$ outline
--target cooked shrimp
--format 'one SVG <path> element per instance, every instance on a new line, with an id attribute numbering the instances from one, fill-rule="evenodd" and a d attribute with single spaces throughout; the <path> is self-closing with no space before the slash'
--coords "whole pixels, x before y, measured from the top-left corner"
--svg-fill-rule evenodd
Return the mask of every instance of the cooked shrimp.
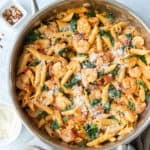
<path id="1" fill-rule="evenodd" d="M 59 93 L 55 98 L 55 106 L 62 110 L 64 110 L 67 106 L 71 105 L 71 101 L 67 98 L 65 96 L 64 97 L 62 93 Z"/>
<path id="2" fill-rule="evenodd" d="M 141 67 L 136 66 L 138 67 L 130 68 L 128 71 L 128 72 L 130 76 L 131 77 L 136 78 L 140 78 L 142 72 L 140 68 Z"/>
<path id="3" fill-rule="evenodd" d="M 129 122 L 135 122 L 137 119 L 137 114 L 134 112 L 129 111 L 131 110 L 126 110 L 125 109 L 124 114 L 126 118 Z"/>
<path id="4" fill-rule="evenodd" d="M 98 25 L 99 23 L 99 19 L 96 17 L 90 17 L 89 16 L 88 21 L 92 26 Z"/>
<path id="5" fill-rule="evenodd" d="M 60 62 L 55 63 L 52 67 L 52 70 L 51 70 L 55 77 L 59 79 L 60 78 L 64 75 L 66 71 L 66 67 Z"/>
<path id="6" fill-rule="evenodd" d="M 68 143 L 74 141 L 76 136 L 75 137 L 75 133 L 74 133 L 72 128 L 68 127 L 65 129 L 61 130 L 60 135 L 61 139 L 66 142 Z"/>
<path id="7" fill-rule="evenodd" d="M 88 52 L 88 51 L 90 47 L 90 46 L 87 40 L 85 40 L 81 39 L 79 35 L 74 35 L 73 38 L 73 43 L 72 43 L 75 50 L 76 51 L 80 53 L 84 53 Z"/>
<path id="8" fill-rule="evenodd" d="M 54 100 L 53 91 L 51 90 L 49 91 L 43 91 L 40 96 L 39 101 L 43 104 L 48 106 L 48 105 L 52 104 L 52 103 Z"/>
<path id="9" fill-rule="evenodd" d="M 16 80 L 16 84 L 17 88 L 21 90 L 25 90 L 25 91 L 29 89 L 30 81 L 29 77 L 25 74 L 22 74 L 18 76 Z"/>
<path id="10" fill-rule="evenodd" d="M 101 97 L 101 93 L 100 89 L 93 89 L 90 95 L 89 96 L 90 99 L 99 99 Z"/>
<path id="11" fill-rule="evenodd" d="M 132 45 L 136 47 L 137 48 L 142 48 L 144 44 L 144 40 L 143 37 L 139 36 L 135 36 L 132 40 Z"/>
<path id="12" fill-rule="evenodd" d="M 84 33 L 85 38 L 87 38 L 91 30 L 91 27 L 89 23 L 88 22 L 87 18 L 83 17 L 82 17 L 78 20 L 77 25 L 77 29 L 79 33 Z"/>
<path id="13" fill-rule="evenodd" d="M 145 56 L 147 64 L 150 64 L 150 54 L 148 54 Z"/>
<path id="14" fill-rule="evenodd" d="M 143 74 L 146 79 L 150 79 L 150 66 L 147 66 L 143 68 Z"/>
<path id="15" fill-rule="evenodd" d="M 140 114 L 144 111 L 146 107 L 146 103 L 144 102 L 135 102 L 135 107 L 136 111 L 135 109 L 136 113 Z"/>
<path id="16" fill-rule="evenodd" d="M 38 39 L 40 40 L 36 40 L 35 45 L 36 48 L 39 49 L 46 49 L 50 47 L 50 41 L 47 39 Z"/>
<path id="17" fill-rule="evenodd" d="M 42 33 L 48 38 L 52 37 L 53 33 L 54 33 L 58 32 L 58 28 L 56 22 L 50 22 L 49 25 L 45 25 L 41 26 L 38 30 Z"/>
<path id="18" fill-rule="evenodd" d="M 124 59 L 125 64 L 129 65 L 127 66 L 130 67 L 134 67 L 135 66 L 137 62 L 137 58 L 136 57 L 132 57 L 130 58 Z"/>
<path id="19" fill-rule="evenodd" d="M 136 92 L 137 87 L 136 80 L 132 78 L 128 77 L 127 77 L 123 79 L 122 84 L 123 88 L 123 92 L 127 94 L 132 94 Z"/>
<path id="20" fill-rule="evenodd" d="M 82 69 L 81 72 L 82 78 L 82 82 L 85 87 L 89 84 L 87 83 L 91 83 L 94 82 L 97 78 L 97 71 L 94 69 L 88 68 L 86 69 Z"/>

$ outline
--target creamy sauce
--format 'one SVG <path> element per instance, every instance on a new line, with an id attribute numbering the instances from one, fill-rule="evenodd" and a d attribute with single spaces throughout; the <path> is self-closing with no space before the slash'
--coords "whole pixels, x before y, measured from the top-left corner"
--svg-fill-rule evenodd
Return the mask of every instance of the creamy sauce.
<path id="1" fill-rule="evenodd" d="M 3 105 L 1 106 L 0 107 L 0 140 L 6 140 L 11 138 L 15 135 L 17 130 L 16 127 L 17 127 L 16 123 L 18 123 L 18 119 L 14 111 L 8 107 Z"/>

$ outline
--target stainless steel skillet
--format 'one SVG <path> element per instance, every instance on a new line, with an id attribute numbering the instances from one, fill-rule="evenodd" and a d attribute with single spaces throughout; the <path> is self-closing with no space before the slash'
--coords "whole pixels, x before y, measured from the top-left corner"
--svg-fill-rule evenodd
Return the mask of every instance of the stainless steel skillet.
<path id="1" fill-rule="evenodd" d="M 63 142 L 52 139 L 49 138 L 46 133 L 42 131 L 37 128 L 36 127 L 32 121 L 27 115 L 23 109 L 20 106 L 16 98 L 15 77 L 15 73 L 17 61 L 22 49 L 23 43 L 25 37 L 28 33 L 31 30 L 40 23 L 40 20 L 42 20 L 48 16 L 55 16 L 56 13 L 65 10 L 69 8 L 76 7 L 83 5 L 85 3 L 90 3 L 92 8 L 101 11 L 110 11 L 114 13 L 116 17 L 120 17 L 125 19 L 126 20 L 131 24 L 137 27 L 145 38 L 147 47 L 150 49 L 150 31 L 146 24 L 134 13 L 126 7 L 119 3 L 113 0 L 62 0 L 57 3 L 55 3 L 41 10 L 32 17 L 30 21 L 26 24 L 18 37 L 12 52 L 10 63 L 10 68 L 9 72 L 10 78 L 9 84 L 10 88 L 10 93 L 12 97 L 13 103 L 25 126 L 36 136 L 49 145 L 53 147 L 57 147 L 58 149 L 79 150 L 96 150 L 100 149 L 107 150 L 112 149 L 118 146 L 123 144 L 128 143 L 137 137 L 148 125 L 150 121 L 150 103 L 147 107 L 143 114 L 141 115 L 137 124 L 134 131 L 123 137 L 123 138 L 116 142 L 112 143 L 108 143 L 103 146 L 100 148 L 82 148 L 63 143 Z"/>

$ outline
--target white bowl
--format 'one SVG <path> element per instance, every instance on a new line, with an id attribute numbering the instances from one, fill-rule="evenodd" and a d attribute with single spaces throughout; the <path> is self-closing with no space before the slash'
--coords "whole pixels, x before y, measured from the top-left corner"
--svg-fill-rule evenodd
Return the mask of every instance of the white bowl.
<path id="1" fill-rule="evenodd" d="M 3 146 L 7 145 L 11 143 L 18 137 L 20 133 L 22 128 L 22 124 L 21 121 L 15 111 L 13 107 L 13 106 L 6 104 L 0 104 L 0 110 L 4 109 L 5 107 L 6 111 L 7 111 L 12 114 L 13 114 L 16 121 L 14 124 L 15 126 L 16 127 L 12 126 L 15 127 L 11 130 L 14 130 L 13 136 L 12 134 L 10 137 L 4 139 L 0 139 L 0 147 Z"/>

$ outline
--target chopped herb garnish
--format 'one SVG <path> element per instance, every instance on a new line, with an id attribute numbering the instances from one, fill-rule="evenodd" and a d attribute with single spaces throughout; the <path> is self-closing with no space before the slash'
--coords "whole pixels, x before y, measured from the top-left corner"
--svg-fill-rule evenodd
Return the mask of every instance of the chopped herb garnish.
<path id="1" fill-rule="evenodd" d="M 27 66 L 33 67 L 31 66 L 36 66 L 41 63 L 41 61 L 37 59 L 36 59 L 32 61 L 27 64 Z"/>
<path id="2" fill-rule="evenodd" d="M 109 88 L 109 96 L 112 100 L 113 99 L 117 97 L 121 97 L 121 91 L 116 89 L 113 85 L 110 85 Z"/>
<path id="3" fill-rule="evenodd" d="M 79 19 L 79 15 L 75 13 L 72 18 L 71 23 L 70 21 L 70 26 L 73 31 L 75 31 L 77 27 L 77 20 Z"/>
<path id="4" fill-rule="evenodd" d="M 94 99 L 90 101 L 91 106 L 95 106 L 101 103 L 101 99 Z"/>
<path id="5" fill-rule="evenodd" d="M 108 100 L 104 105 L 104 109 L 108 110 L 109 112 L 111 108 L 110 102 Z"/>
<path id="6" fill-rule="evenodd" d="M 105 36 L 105 37 L 109 38 L 110 41 L 112 45 L 114 45 L 114 41 L 115 42 L 113 37 L 109 31 L 101 30 L 100 29 L 99 33 L 101 36 Z"/>
<path id="7" fill-rule="evenodd" d="M 96 15 L 94 11 L 89 11 L 89 13 L 88 11 L 86 15 L 89 17 L 95 17 Z"/>
<path id="8" fill-rule="evenodd" d="M 71 88 L 75 85 L 80 81 L 79 77 L 75 76 L 73 76 L 68 82 L 63 85 L 67 88 Z"/>
<path id="9" fill-rule="evenodd" d="M 118 73 L 120 69 L 120 65 L 119 64 L 115 67 L 116 68 L 109 73 L 110 74 L 113 76 L 111 77 L 115 77 Z"/>
<path id="10" fill-rule="evenodd" d="M 44 84 L 41 89 L 43 91 L 47 91 L 48 89 L 48 87 Z"/>
<path id="11" fill-rule="evenodd" d="M 77 144 L 81 147 L 86 147 L 87 145 L 86 146 L 87 142 L 86 140 L 83 140 Z"/>
<path id="12" fill-rule="evenodd" d="M 48 113 L 44 111 L 40 111 L 38 114 L 38 118 L 40 119 L 45 118 L 48 114 Z"/>
<path id="13" fill-rule="evenodd" d="M 68 117 L 65 116 L 62 118 L 64 122 L 67 122 L 68 121 Z"/>
<path id="14" fill-rule="evenodd" d="M 56 118 L 55 120 L 53 120 L 50 126 L 52 129 L 59 129 L 60 128 L 60 124 L 59 126 L 58 122 Z"/>
<path id="15" fill-rule="evenodd" d="M 82 68 L 95 68 L 96 67 L 95 64 L 89 61 L 83 61 L 81 64 Z"/>
<path id="16" fill-rule="evenodd" d="M 99 130 L 96 124 L 86 124 L 84 127 L 84 129 L 88 135 L 90 139 L 95 139 L 96 137 L 99 132 Z"/>
<path id="17" fill-rule="evenodd" d="M 40 32 L 36 31 L 33 31 L 29 33 L 25 40 L 25 44 L 29 44 L 39 39 L 42 39 L 43 37 L 43 36 Z"/>
<path id="18" fill-rule="evenodd" d="M 147 103 L 150 103 L 150 92 L 147 92 L 146 95 L 146 99 L 145 99 Z"/>
<path id="19" fill-rule="evenodd" d="M 128 108 L 133 111 L 135 111 L 135 104 L 133 102 L 129 101 L 128 102 Z"/>
<path id="20" fill-rule="evenodd" d="M 99 71 L 97 76 L 99 77 L 97 78 L 102 77 L 104 76 L 104 70 L 103 68 L 101 71 Z"/>
<path id="21" fill-rule="evenodd" d="M 114 19 L 114 16 L 112 12 L 107 12 L 105 17 L 109 19 L 111 22 L 114 21 L 115 17 Z"/>

